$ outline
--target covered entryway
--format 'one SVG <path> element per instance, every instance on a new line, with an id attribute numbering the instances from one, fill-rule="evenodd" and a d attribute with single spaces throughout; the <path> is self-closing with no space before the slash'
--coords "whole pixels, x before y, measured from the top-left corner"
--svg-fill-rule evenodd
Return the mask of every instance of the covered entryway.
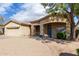
<path id="1" fill-rule="evenodd" d="M 58 23 L 54 22 L 56 23 L 50 23 L 44 24 L 44 30 L 43 30 L 45 35 L 46 35 L 50 38 L 57 38 L 57 33 L 60 32 L 65 32 L 66 30 L 66 23 Z"/>
<path id="2" fill-rule="evenodd" d="M 34 31 L 36 36 L 39 36 L 40 34 L 40 27 L 41 26 L 38 25 L 34 26 L 35 29 L 35 31 Z"/>
<path id="3" fill-rule="evenodd" d="M 52 24 L 50 23 L 48 24 L 44 24 L 44 34 L 47 34 L 49 38 L 52 38 Z"/>
<path id="4" fill-rule="evenodd" d="M 44 24 L 44 33 L 46 36 L 47 34 L 49 38 L 52 38 L 52 23 L 47 23 L 49 24 Z"/>
<path id="5" fill-rule="evenodd" d="M 58 22 L 56 22 L 52 24 L 53 30 L 52 28 L 53 32 L 53 37 L 56 38 L 57 38 L 57 34 L 60 32 L 66 32 L 66 23 Z"/>

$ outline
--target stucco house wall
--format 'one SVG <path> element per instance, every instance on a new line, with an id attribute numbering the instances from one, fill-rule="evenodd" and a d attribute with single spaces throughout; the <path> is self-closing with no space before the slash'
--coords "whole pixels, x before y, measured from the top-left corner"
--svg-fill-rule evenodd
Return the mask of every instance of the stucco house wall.
<path id="1" fill-rule="evenodd" d="M 29 36 L 30 34 L 30 26 L 26 25 L 21 25 L 13 22 L 9 22 L 6 26 L 5 24 L 5 35 L 8 36 Z M 18 27 L 16 28 L 11 28 L 13 27 Z"/>
<path id="2" fill-rule="evenodd" d="M 52 28 L 52 37 L 55 38 L 56 38 L 56 33 L 59 31 L 56 29 L 61 28 L 62 28 L 62 27 L 66 29 L 64 30 L 68 33 L 67 34 L 70 34 L 70 23 L 65 15 L 63 15 L 63 16 L 59 14 L 60 15 L 53 15 L 51 14 L 47 16 L 40 19 L 36 21 L 30 22 L 34 25 L 31 27 L 34 28 L 33 26 L 37 26 L 36 25 L 40 26 L 40 34 L 45 35 L 43 34 L 47 34 L 47 28 L 43 25 L 52 24 L 51 26 Z M 34 35 L 34 33 L 35 33 L 32 29 Z M 70 35 L 68 35 L 68 36 L 69 36 Z"/>

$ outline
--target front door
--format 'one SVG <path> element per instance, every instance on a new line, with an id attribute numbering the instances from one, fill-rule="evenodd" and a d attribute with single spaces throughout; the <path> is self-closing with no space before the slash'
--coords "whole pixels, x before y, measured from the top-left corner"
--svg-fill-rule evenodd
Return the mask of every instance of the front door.
<path id="1" fill-rule="evenodd" d="M 35 35 L 38 36 L 40 35 L 40 26 L 35 26 Z"/>
<path id="2" fill-rule="evenodd" d="M 47 25 L 48 37 L 52 38 L 52 26 L 53 25 L 49 24 Z"/>

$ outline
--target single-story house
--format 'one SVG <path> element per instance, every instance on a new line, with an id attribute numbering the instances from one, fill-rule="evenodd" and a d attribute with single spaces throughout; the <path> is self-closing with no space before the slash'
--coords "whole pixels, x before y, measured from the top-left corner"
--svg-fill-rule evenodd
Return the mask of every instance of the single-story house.
<path id="1" fill-rule="evenodd" d="M 5 36 L 32 36 L 36 35 L 43 36 L 48 36 L 50 38 L 57 38 L 56 34 L 59 32 L 66 32 L 67 34 L 67 39 L 70 35 L 70 24 L 69 19 L 68 19 L 66 14 L 58 14 L 54 13 L 56 14 L 50 14 L 37 20 L 29 22 L 24 23 L 20 23 L 16 21 L 10 20 L 12 21 L 7 22 L 4 26 L 5 30 L 4 28 L 4 32 Z M 76 33 L 74 36 L 76 37 Z"/>
<path id="2" fill-rule="evenodd" d="M 67 39 L 70 35 L 70 23 L 66 15 L 64 14 L 50 14 L 38 20 L 30 22 L 32 23 L 31 28 L 31 35 L 36 35 L 47 36 L 51 38 L 57 38 L 56 34 L 59 32 L 66 32 L 68 34 L 67 37 Z"/>
<path id="3" fill-rule="evenodd" d="M 12 20 L 10 21 L 5 24 L 5 28 L 4 33 L 5 31 L 4 35 L 7 36 L 29 36 L 30 34 L 30 30 L 31 26 L 30 23 L 22 23 L 15 21 Z"/>

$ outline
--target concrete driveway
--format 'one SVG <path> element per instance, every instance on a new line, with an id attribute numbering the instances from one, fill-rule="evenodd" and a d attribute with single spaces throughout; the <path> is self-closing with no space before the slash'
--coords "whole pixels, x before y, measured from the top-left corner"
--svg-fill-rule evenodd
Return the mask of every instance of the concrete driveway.
<path id="1" fill-rule="evenodd" d="M 39 41 L 36 40 L 31 38 L 25 37 L 8 37 L 0 36 L 0 55 L 7 56 L 51 56 L 52 55 L 50 49 Z"/>

